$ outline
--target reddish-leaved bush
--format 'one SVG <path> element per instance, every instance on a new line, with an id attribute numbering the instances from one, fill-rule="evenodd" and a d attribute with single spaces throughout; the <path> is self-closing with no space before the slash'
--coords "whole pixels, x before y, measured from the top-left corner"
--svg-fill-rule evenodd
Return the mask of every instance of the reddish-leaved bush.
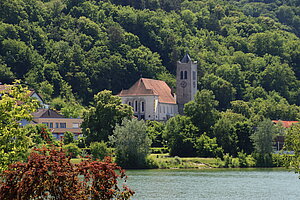
<path id="1" fill-rule="evenodd" d="M 67 157 L 63 150 L 54 147 L 52 148 L 46 148 L 36 149 L 29 155 L 27 163 L 15 163 L 10 165 L 8 169 L 0 174 L 0 199 L 7 199 L 12 200 L 16 199 L 21 200 L 27 200 L 32 199 L 36 200 L 53 199 L 65 200 L 110 199 L 128 199 L 135 193 L 124 185 L 122 189 L 118 187 L 118 180 L 120 179 L 126 182 L 126 177 L 124 171 L 107 157 L 104 161 L 85 160 L 78 164 L 72 164 L 70 161 L 70 157 Z"/>

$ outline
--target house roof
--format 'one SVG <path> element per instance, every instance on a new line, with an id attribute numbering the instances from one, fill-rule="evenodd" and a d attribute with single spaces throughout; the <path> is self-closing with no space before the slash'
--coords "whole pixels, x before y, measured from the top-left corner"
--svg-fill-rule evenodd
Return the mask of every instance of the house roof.
<path id="1" fill-rule="evenodd" d="M 172 94 L 171 89 L 164 81 L 151 79 L 144 78 L 140 78 L 134 85 L 127 90 L 123 90 L 117 95 L 120 96 L 126 96 L 153 95 L 157 95 L 159 98 L 159 102 L 162 103 L 176 104 L 176 100 Z"/>
<path id="2" fill-rule="evenodd" d="M 299 121 L 288 121 L 276 120 L 272 120 L 273 123 L 277 124 L 281 124 L 283 127 L 288 128 L 292 126 L 292 124 L 299 123 Z"/>
<path id="3" fill-rule="evenodd" d="M 38 109 L 38 111 L 33 113 L 34 114 L 32 114 L 34 118 L 64 118 L 64 116 L 51 109 Z"/>
<path id="4" fill-rule="evenodd" d="M 35 90 L 31 89 L 30 88 L 28 95 L 30 97 L 31 97 L 35 94 L 39 97 L 42 102 L 43 103 L 44 103 L 43 96 L 35 92 Z M 4 91 L 12 87 L 14 85 L 0 85 L 0 92 Z"/>

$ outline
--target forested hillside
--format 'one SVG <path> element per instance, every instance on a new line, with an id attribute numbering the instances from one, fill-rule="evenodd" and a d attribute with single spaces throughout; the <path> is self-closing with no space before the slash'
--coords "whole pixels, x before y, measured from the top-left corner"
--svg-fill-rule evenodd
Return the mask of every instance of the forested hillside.
<path id="1" fill-rule="evenodd" d="M 169 85 L 174 87 L 174 76 L 177 60 L 181 59 L 185 52 L 189 52 L 192 59 L 198 61 L 198 88 L 211 90 L 219 102 L 218 109 L 222 111 L 230 108 L 235 112 L 247 116 L 250 112 L 273 119 L 294 120 L 299 118 L 300 92 L 300 5 L 298 0 L 233 0 L 134 0 L 106 0 L 102 1 L 74 0 L 0 0 L 0 82 L 9 84 L 15 79 L 20 79 L 42 94 L 49 103 L 55 98 L 67 102 L 77 102 L 87 106 L 95 94 L 104 89 L 112 90 L 115 95 L 123 88 L 129 88 L 140 76 L 165 80 Z"/>

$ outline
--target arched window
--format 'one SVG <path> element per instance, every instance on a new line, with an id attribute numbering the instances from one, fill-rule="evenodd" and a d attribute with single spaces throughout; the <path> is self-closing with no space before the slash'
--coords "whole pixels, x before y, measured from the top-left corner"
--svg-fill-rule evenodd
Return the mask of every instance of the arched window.
<path id="1" fill-rule="evenodd" d="M 184 71 L 184 79 L 187 79 L 187 71 Z"/>
<path id="2" fill-rule="evenodd" d="M 142 101 L 140 103 L 140 111 L 143 112 L 145 111 L 145 103 L 146 102 Z"/>
<path id="3" fill-rule="evenodd" d="M 183 79 L 184 77 L 184 72 L 182 70 L 180 73 L 180 79 Z"/>
<path id="4" fill-rule="evenodd" d="M 129 100 L 128 105 L 131 106 L 131 102 Z"/>
<path id="5" fill-rule="evenodd" d="M 137 112 L 138 110 L 138 101 L 136 99 L 134 102 L 134 111 Z"/>

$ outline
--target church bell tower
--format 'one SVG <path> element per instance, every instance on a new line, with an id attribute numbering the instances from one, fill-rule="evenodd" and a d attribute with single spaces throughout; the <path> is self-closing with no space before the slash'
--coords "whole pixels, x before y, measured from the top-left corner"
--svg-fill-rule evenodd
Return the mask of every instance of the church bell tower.
<path id="1" fill-rule="evenodd" d="M 188 54 L 186 54 L 182 59 L 182 60 L 177 62 L 176 79 L 176 101 L 178 105 L 178 110 L 180 115 L 181 114 L 182 116 L 183 112 L 184 104 L 185 104 L 194 99 L 194 97 L 197 91 L 197 62 L 193 62 Z"/>

